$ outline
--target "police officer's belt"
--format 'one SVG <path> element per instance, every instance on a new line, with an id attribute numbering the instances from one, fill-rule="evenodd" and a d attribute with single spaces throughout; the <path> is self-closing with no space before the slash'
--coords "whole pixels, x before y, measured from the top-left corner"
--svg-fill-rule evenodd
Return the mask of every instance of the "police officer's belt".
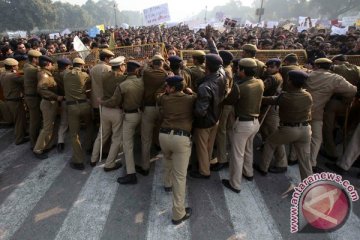
<path id="1" fill-rule="evenodd" d="M 124 110 L 125 113 L 130 113 L 128 114 L 133 113 L 138 113 L 139 111 L 139 109 L 134 109 L 132 110 Z"/>
<path id="2" fill-rule="evenodd" d="M 184 136 L 191 137 L 191 133 L 187 131 L 178 129 L 162 128 L 161 127 L 159 133 L 171 134 L 172 131 L 173 135 Z"/>
<path id="3" fill-rule="evenodd" d="M 236 117 L 236 120 L 241 121 L 253 121 L 257 119 L 258 119 L 258 117 L 254 117 L 248 116 L 250 117 Z"/>
<path id="4" fill-rule="evenodd" d="M 36 94 L 25 94 L 26 97 L 38 97 L 40 95 Z"/>
<path id="5" fill-rule="evenodd" d="M 286 126 L 293 127 L 308 126 L 309 124 L 309 122 L 292 123 L 281 122 L 280 121 L 280 126 Z"/>
<path id="6" fill-rule="evenodd" d="M 66 105 L 70 105 L 79 104 L 87 102 L 87 100 L 86 99 L 82 99 L 82 100 L 68 101 L 66 101 Z"/>
<path id="7" fill-rule="evenodd" d="M 54 99 L 46 98 L 47 97 L 42 97 L 42 99 L 49 101 L 56 101 Z"/>
<path id="8" fill-rule="evenodd" d="M 16 98 L 7 98 L 4 100 L 8 101 L 12 101 L 15 102 L 20 101 L 23 99 L 20 97 Z"/>

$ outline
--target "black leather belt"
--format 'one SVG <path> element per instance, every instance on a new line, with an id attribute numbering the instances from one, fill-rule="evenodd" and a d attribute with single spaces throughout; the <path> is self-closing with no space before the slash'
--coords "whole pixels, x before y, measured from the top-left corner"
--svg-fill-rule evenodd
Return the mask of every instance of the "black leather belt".
<path id="1" fill-rule="evenodd" d="M 48 101 L 56 101 L 54 100 L 49 98 L 43 97 L 41 98 Z"/>
<path id="2" fill-rule="evenodd" d="M 309 126 L 309 122 L 302 122 L 294 123 L 280 122 L 280 126 L 296 127 L 305 126 Z"/>
<path id="3" fill-rule="evenodd" d="M 66 101 L 66 105 L 71 105 L 85 103 L 88 101 L 84 99 L 82 100 L 68 101 Z"/>
<path id="4" fill-rule="evenodd" d="M 130 113 L 128 114 L 133 113 L 138 113 L 139 111 L 139 109 L 134 109 L 132 110 L 124 110 L 125 113 Z"/>
<path id="5" fill-rule="evenodd" d="M 236 120 L 241 121 L 253 121 L 259 118 L 257 117 L 236 117 Z"/>
<path id="6" fill-rule="evenodd" d="M 160 128 L 159 132 L 162 133 L 169 134 L 173 133 L 173 135 L 184 136 L 191 137 L 191 133 L 187 131 L 178 129 L 162 128 Z"/>
<path id="7" fill-rule="evenodd" d="M 7 98 L 4 100 L 9 101 L 17 102 L 22 100 L 22 98 L 20 97 L 16 98 Z"/>
<path id="8" fill-rule="evenodd" d="M 26 97 L 39 97 L 39 95 L 37 94 L 25 94 Z"/>

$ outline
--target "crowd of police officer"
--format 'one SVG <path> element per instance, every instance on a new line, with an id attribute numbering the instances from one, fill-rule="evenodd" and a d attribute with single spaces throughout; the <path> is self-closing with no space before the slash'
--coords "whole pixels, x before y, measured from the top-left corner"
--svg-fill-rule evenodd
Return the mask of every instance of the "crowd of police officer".
<path id="1" fill-rule="evenodd" d="M 64 150 L 65 135 L 68 128 L 72 149 L 71 168 L 78 170 L 85 170 L 86 153 L 91 155 L 90 166 L 95 167 L 106 151 L 107 155 L 104 167 L 105 172 L 114 171 L 125 165 L 126 174 L 116 180 L 121 184 L 137 184 L 136 172 L 147 177 L 150 171 L 151 145 L 159 146 L 163 155 L 164 175 L 164 191 L 173 193 L 173 211 L 172 222 L 177 225 L 191 216 L 191 208 L 185 207 L 185 194 L 187 171 L 192 178 L 209 179 L 212 172 L 229 167 L 229 179 L 222 179 L 222 185 L 236 193 L 240 193 L 242 177 L 252 182 L 255 168 L 262 175 L 285 172 L 288 165 L 299 164 L 301 179 L 321 171 L 316 162 L 319 152 L 331 160 L 338 159 L 336 163 L 326 164 L 329 168 L 344 175 L 359 156 L 360 126 L 355 122 L 354 134 L 342 158 L 338 158 L 333 133 L 338 116 L 348 116 L 350 106 L 357 104 L 359 95 L 358 88 L 360 76 L 360 68 L 348 63 L 343 55 L 336 56 L 331 60 L 327 58 L 315 59 L 313 71 L 300 67 L 295 54 L 289 54 L 283 59 L 270 59 L 265 63 L 256 59 L 257 46 L 249 44 L 243 46 L 243 57 L 236 60 L 228 50 L 218 51 L 212 37 L 212 30 L 209 26 L 206 30 L 206 37 L 210 53 L 199 50 L 193 52 L 193 66 L 186 67 L 181 58 L 175 55 L 166 59 L 158 54 L 144 64 L 122 57 L 117 57 L 108 49 L 101 50 L 99 54 L 100 61 L 88 71 L 84 71 L 85 62 L 80 58 L 68 59 L 58 58 L 56 70 L 52 58 L 34 49 L 28 52 L 28 60 L 20 73 L 17 60 L 10 58 L 4 60 L 5 70 L 0 77 L 5 100 L 0 108 L 3 116 L 9 115 L 15 127 L 15 144 L 22 144 L 29 141 L 35 158 L 46 159 L 54 145 L 60 153 Z M 253 141 L 258 132 L 264 143 L 260 164 L 253 164 Z M 141 159 L 134 158 L 134 144 L 137 128 L 141 133 Z M 80 130 L 83 125 L 87 135 L 81 139 Z M 290 155 L 288 160 L 285 149 L 287 143 L 290 148 Z M 125 161 L 117 161 L 118 155 L 123 152 Z M 27 127 L 26 111 L 29 113 L 29 127 Z M 322 141 L 325 145 L 320 152 Z M 60 122 L 56 118 L 60 112 Z M 93 132 L 98 129 L 96 138 Z"/>

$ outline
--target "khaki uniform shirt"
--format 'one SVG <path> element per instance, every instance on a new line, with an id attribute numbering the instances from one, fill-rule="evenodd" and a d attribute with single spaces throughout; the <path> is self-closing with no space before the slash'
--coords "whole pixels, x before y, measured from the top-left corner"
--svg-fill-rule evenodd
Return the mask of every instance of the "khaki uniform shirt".
<path id="1" fill-rule="evenodd" d="M 111 70 L 111 66 L 107 65 L 104 61 L 100 61 L 90 70 L 91 82 L 91 104 L 93 108 L 98 108 L 98 103 L 97 98 L 102 98 L 103 96 L 103 77 L 104 73 L 112 71 Z"/>
<path id="2" fill-rule="evenodd" d="M 334 93 L 337 93 L 345 97 L 350 98 L 354 97 L 356 92 L 357 88 L 344 79 L 343 77 L 339 75 L 323 69 L 319 69 L 310 73 L 308 78 L 305 82 L 304 88 L 311 94 L 313 99 L 312 116 L 312 120 L 317 120 L 319 121 L 323 119 L 324 108 L 326 104 Z"/>
<path id="3" fill-rule="evenodd" d="M 333 72 L 342 76 L 349 82 L 353 85 L 356 86 L 360 80 L 360 67 L 356 66 L 347 62 L 346 63 L 338 65 L 334 65 L 332 71 L 333 69 Z"/>
<path id="4" fill-rule="evenodd" d="M 25 94 L 29 94 L 32 95 L 37 94 L 37 86 L 38 82 L 37 75 L 39 68 L 38 66 L 33 65 L 29 63 L 26 63 L 24 66 L 23 70 L 24 72 L 24 90 Z"/>
<path id="5" fill-rule="evenodd" d="M 163 69 L 158 69 L 148 68 L 144 70 L 142 80 L 143 80 L 144 88 L 144 98 L 143 100 L 144 106 L 155 106 L 156 104 L 156 96 L 158 93 L 163 91 L 163 87 L 165 86 L 165 80 L 168 76 L 166 71 Z"/>
<path id="6" fill-rule="evenodd" d="M 79 68 L 76 67 L 71 70 L 67 71 L 66 72 L 64 76 L 64 85 L 65 97 L 66 101 L 85 100 L 86 98 L 86 86 L 90 79 L 88 74 L 84 72 Z"/>
<path id="7" fill-rule="evenodd" d="M 280 73 L 275 73 L 275 74 L 267 76 L 264 80 L 264 96 L 273 96 L 277 93 L 280 93 L 283 83 L 283 79 Z"/>
<path id="8" fill-rule="evenodd" d="M 142 80 L 135 75 L 131 75 L 126 78 L 126 80 L 121 83 L 117 86 L 115 91 L 112 97 L 105 101 L 101 104 L 107 107 L 114 107 L 121 106 L 124 111 L 130 111 L 138 109 L 142 106 L 142 102 L 144 91 L 144 84 Z"/>
<path id="9" fill-rule="evenodd" d="M 182 92 L 175 92 L 177 93 L 164 94 L 160 97 L 159 101 L 159 105 L 161 106 L 160 110 L 162 118 L 162 122 L 161 127 L 166 128 L 184 130 L 190 132 L 192 128 L 193 114 L 193 110 L 194 104 L 196 97 L 195 95 L 188 95 Z"/>
<path id="10" fill-rule="evenodd" d="M 257 71 L 255 77 L 260 78 L 262 78 L 264 75 L 265 70 L 266 66 L 263 62 L 257 59 L 253 59 L 256 61 L 257 67 Z"/>
<path id="11" fill-rule="evenodd" d="M 0 84 L 2 88 L 5 100 L 8 99 L 14 99 L 12 100 L 18 99 L 19 99 L 19 101 L 23 94 L 24 89 L 23 88 L 24 79 L 23 76 L 17 74 L 9 71 L 0 74 Z"/>
<path id="12" fill-rule="evenodd" d="M 65 95 L 64 90 L 64 83 L 63 79 L 66 71 L 70 71 L 67 69 L 63 71 L 55 71 L 53 74 L 53 76 L 58 86 L 58 93 L 60 96 L 64 96 Z"/>
<path id="13" fill-rule="evenodd" d="M 285 66 L 282 66 L 279 71 L 282 77 L 283 81 L 283 87 L 282 87 L 285 92 L 287 90 L 287 86 L 288 76 L 289 71 L 295 70 L 299 70 L 303 69 L 299 66 L 301 65 L 289 65 Z"/>
<path id="14" fill-rule="evenodd" d="M 205 66 L 204 64 L 202 65 L 196 65 L 189 67 L 191 68 L 186 68 L 185 71 L 186 71 L 190 74 L 191 78 L 191 85 L 192 83 L 191 89 L 195 92 L 197 92 L 197 89 L 200 84 L 200 80 L 205 77 Z"/>
<path id="15" fill-rule="evenodd" d="M 57 84 L 51 72 L 46 69 L 41 69 L 38 73 L 38 77 L 37 75 L 38 81 L 37 90 L 40 96 L 45 99 L 48 100 L 52 101 L 56 101 L 58 96 L 57 91 L 58 91 L 57 86 Z"/>
<path id="16" fill-rule="evenodd" d="M 105 100 L 110 99 L 113 95 L 117 86 L 127 78 L 127 76 L 119 73 L 120 72 L 116 72 L 110 71 L 112 72 L 104 73 L 103 82 L 103 100 Z"/>

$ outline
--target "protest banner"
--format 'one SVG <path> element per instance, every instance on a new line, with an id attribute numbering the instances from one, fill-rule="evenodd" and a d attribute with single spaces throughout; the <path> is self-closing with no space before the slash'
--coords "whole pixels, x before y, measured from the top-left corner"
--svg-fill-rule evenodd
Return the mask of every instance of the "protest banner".
<path id="1" fill-rule="evenodd" d="M 50 34 L 49 35 L 50 40 L 51 39 L 55 39 L 60 38 L 60 33 L 52 33 Z"/>
<path id="2" fill-rule="evenodd" d="M 20 38 L 26 38 L 27 36 L 27 32 L 25 31 L 17 31 L 11 32 L 13 31 L 8 31 L 7 34 L 9 38 L 9 39 Z"/>
<path id="3" fill-rule="evenodd" d="M 61 32 L 61 36 L 63 36 L 67 34 L 71 34 L 71 31 L 67 28 Z"/>
<path id="4" fill-rule="evenodd" d="M 74 49 L 75 51 L 79 52 L 79 53 L 81 57 L 81 58 L 85 60 L 85 59 L 90 53 L 89 49 L 86 47 L 78 36 L 75 36 L 73 43 Z"/>
<path id="5" fill-rule="evenodd" d="M 147 25 L 155 25 L 160 24 L 171 20 L 167 2 L 164 4 L 159 5 L 149 8 L 143 10 L 143 11 L 145 23 Z"/>
<path id="6" fill-rule="evenodd" d="M 342 20 L 342 26 L 354 26 L 358 19 L 358 17 L 356 16 L 351 16 L 347 17 L 343 17 Z"/>
<path id="7" fill-rule="evenodd" d="M 335 27 L 337 26 L 333 26 L 331 27 L 331 31 L 330 35 L 346 35 L 347 31 L 348 31 L 348 27 L 343 28 Z"/>

